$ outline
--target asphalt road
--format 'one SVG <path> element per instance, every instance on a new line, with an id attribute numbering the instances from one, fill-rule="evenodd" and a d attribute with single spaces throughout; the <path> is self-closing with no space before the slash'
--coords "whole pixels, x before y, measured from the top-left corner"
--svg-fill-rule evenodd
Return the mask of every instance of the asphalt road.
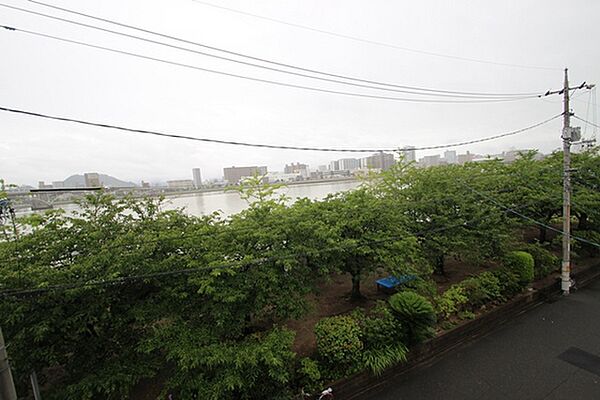
<path id="1" fill-rule="evenodd" d="M 367 399 L 396 400 L 445 399 L 477 400 L 514 399 L 553 399 L 600 400 L 600 280 L 550 304 L 544 304 L 513 320 L 495 332 L 447 355 L 435 365 L 408 373 L 395 382 L 369 394 Z"/>

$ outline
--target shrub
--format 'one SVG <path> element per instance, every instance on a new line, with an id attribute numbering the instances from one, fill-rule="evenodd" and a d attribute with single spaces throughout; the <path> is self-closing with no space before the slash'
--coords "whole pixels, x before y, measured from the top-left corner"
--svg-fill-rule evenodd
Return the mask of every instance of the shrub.
<path id="1" fill-rule="evenodd" d="M 400 342 L 404 342 L 404 331 L 400 322 L 392 313 L 392 312 L 385 302 L 380 302 L 374 309 L 370 316 L 364 316 L 359 322 L 362 332 L 362 339 L 365 349 L 380 348 Z"/>
<path id="2" fill-rule="evenodd" d="M 506 254 L 504 261 L 504 265 L 517 274 L 519 281 L 521 285 L 525 286 L 533 280 L 534 276 L 534 261 L 533 257 L 529 253 L 522 251 L 514 251 Z"/>
<path id="3" fill-rule="evenodd" d="M 453 285 L 441 295 L 436 297 L 436 314 L 442 318 L 447 319 L 462 310 L 464 305 L 468 303 L 468 298 L 466 294 L 465 288 L 460 285 Z"/>
<path id="4" fill-rule="evenodd" d="M 436 321 L 435 312 L 431 303 L 422 296 L 410 291 L 406 291 L 397 293 L 390 297 L 389 302 L 391 308 L 394 314 L 400 321 L 405 330 L 408 344 L 418 343 L 428 337 L 432 336 L 433 332 L 432 328 Z"/>
<path id="5" fill-rule="evenodd" d="M 532 255 L 534 262 L 534 273 L 535 279 L 540 279 L 546 277 L 552 272 L 560 268 L 559 258 L 554 255 L 544 247 L 538 243 L 528 244 L 522 247 L 522 249 Z"/>
<path id="6" fill-rule="evenodd" d="M 406 361 L 406 355 L 408 352 L 408 348 L 402 343 L 401 342 L 383 347 L 366 350 L 363 355 L 363 365 L 376 375 L 380 375 L 384 370 L 398 363 Z"/>
<path id="7" fill-rule="evenodd" d="M 474 307 L 478 307 L 495 300 L 501 297 L 501 290 L 499 280 L 495 275 L 490 272 L 484 272 L 477 276 L 465 279 L 465 280 L 459 284 L 464 288 L 466 296 L 467 296 L 469 305 Z"/>
<path id="8" fill-rule="evenodd" d="M 522 287 L 519 281 L 519 276 L 514 272 L 510 269 L 506 267 L 502 267 L 491 272 L 491 273 L 498 278 L 499 286 L 503 297 L 506 298 L 510 297 L 521 291 Z"/>
<path id="9" fill-rule="evenodd" d="M 324 365 L 328 365 L 335 376 L 343 371 L 346 372 L 354 370 L 358 365 L 363 347 L 363 343 L 360 338 L 361 332 L 359 325 L 351 316 L 335 316 L 325 318 L 318 322 L 315 327 L 316 340 L 317 344 L 317 352 Z"/>
<path id="10" fill-rule="evenodd" d="M 432 280 L 427 280 L 419 278 L 407 283 L 404 287 L 413 291 L 429 300 L 433 300 L 437 294 L 437 287 L 436 283 Z"/>
<path id="11" fill-rule="evenodd" d="M 400 322 L 394 315 L 387 304 L 384 302 L 379 302 L 373 310 L 370 315 L 366 316 L 362 309 L 355 309 L 350 315 L 356 320 L 361 328 L 362 334 L 361 338 L 364 346 L 364 350 L 362 356 L 362 366 L 376 375 L 380 374 L 386 369 L 400 362 L 405 361 L 408 350 L 404 344 L 404 331 Z"/>
<path id="12" fill-rule="evenodd" d="M 321 380 L 321 374 L 318 362 L 309 358 L 300 359 L 296 373 L 297 373 L 298 384 L 303 388 L 310 392 L 314 391 L 320 388 Z"/>

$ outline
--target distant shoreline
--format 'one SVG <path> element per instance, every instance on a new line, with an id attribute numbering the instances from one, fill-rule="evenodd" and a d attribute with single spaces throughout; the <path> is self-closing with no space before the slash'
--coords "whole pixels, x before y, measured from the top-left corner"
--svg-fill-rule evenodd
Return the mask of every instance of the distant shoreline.
<path id="1" fill-rule="evenodd" d="M 165 192 L 160 193 L 150 191 L 147 193 L 140 193 L 139 190 L 144 188 L 131 188 L 133 198 L 153 197 L 154 198 L 162 196 L 166 198 L 178 198 L 207 193 L 220 193 L 233 192 L 240 186 L 231 186 L 227 187 L 210 188 Z M 346 178 L 319 179 L 311 180 L 307 180 L 281 183 L 283 187 L 306 185 L 331 184 L 349 182 L 355 182 L 359 180 L 354 177 L 350 177 Z M 67 200 L 61 201 L 60 200 L 53 202 L 54 209 L 57 206 L 62 206 L 76 203 L 72 200 Z M 113 188 L 118 190 L 120 188 Z M 121 188 L 122 190 L 126 188 Z"/>
<path id="2" fill-rule="evenodd" d="M 152 195 L 155 197 L 162 195 L 162 196 L 171 198 L 174 197 L 183 197 L 189 195 L 205 193 L 224 192 L 222 193 L 236 191 L 234 190 L 240 186 L 228 186 L 230 187 L 211 188 L 203 189 L 199 189 L 180 191 L 175 192 L 161 193 L 157 195 Z M 278 183 L 274 184 L 281 184 L 285 187 L 286 186 L 309 185 L 311 184 L 334 183 L 338 183 L 358 181 L 358 179 L 353 177 L 347 178 L 320 179 Z M 144 197 L 142 196 L 135 196 L 138 197 Z"/>

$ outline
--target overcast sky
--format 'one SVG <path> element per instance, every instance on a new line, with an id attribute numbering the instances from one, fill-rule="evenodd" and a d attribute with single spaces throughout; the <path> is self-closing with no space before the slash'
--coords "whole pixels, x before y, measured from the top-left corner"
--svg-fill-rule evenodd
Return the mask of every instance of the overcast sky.
<path id="1" fill-rule="evenodd" d="M 314 69 L 392 83 L 450 90 L 492 92 L 541 92 L 562 87 L 562 68 L 569 66 L 571 83 L 600 83 L 600 0 L 483 1 L 285 0 L 274 1 L 208 0 L 220 5 L 333 32 L 414 49 L 504 63 L 557 68 L 545 69 L 500 66 L 431 56 L 340 38 L 242 15 L 187 0 L 143 0 L 97 1 L 47 0 L 61 6 L 231 50 Z M 421 104 L 342 96 L 267 85 L 100 51 L 0 29 L 0 106 L 125 126 L 209 138 L 301 146 L 392 147 L 442 144 L 488 136 L 531 125 L 563 111 L 559 97 L 492 104 Z M 221 178 L 223 166 L 266 165 L 272 170 L 282 170 L 285 163 L 300 161 L 315 167 L 348 154 L 253 149 L 145 136 L 40 119 L 0 112 L 0 177 L 17 184 L 37 184 L 37 180 L 56 181 L 75 173 L 98 172 L 137 182 L 191 179 L 191 168 L 200 166 L 204 178 Z M 309 86 L 367 93 L 366 89 L 348 87 L 251 68 L 120 37 L 0 8 L 0 24 L 27 29 L 229 72 Z M 560 146 L 560 119 L 524 134 L 454 150 L 491 153 L 514 148 L 536 148 L 546 152 Z M 1 0 L 6 4 L 70 18 L 77 18 L 24 1 Z M 594 116 L 587 108 L 589 94 L 581 92 L 573 103 L 573 110 L 584 118 Z M 418 152 L 417 157 L 436 152 Z"/>

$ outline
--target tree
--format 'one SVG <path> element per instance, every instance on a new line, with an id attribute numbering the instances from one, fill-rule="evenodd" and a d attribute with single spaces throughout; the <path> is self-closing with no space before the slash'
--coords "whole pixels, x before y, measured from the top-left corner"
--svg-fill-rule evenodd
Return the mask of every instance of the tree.
<path id="1" fill-rule="evenodd" d="M 541 222 L 545 225 L 550 225 L 553 218 L 561 215 L 562 211 L 562 152 L 556 152 L 540 160 L 535 159 L 537 152 L 532 151 L 524 153 L 507 168 L 504 186 L 500 194 L 500 199 L 505 205 L 518 210 L 522 213 Z M 539 234 L 538 240 L 542 243 L 547 241 L 547 228 L 538 224 Z M 530 225 L 529 221 L 523 219 L 519 221 L 522 225 Z"/>
<path id="2" fill-rule="evenodd" d="M 483 187 L 488 191 L 499 184 L 497 177 L 503 166 L 497 162 L 492 161 L 465 166 L 453 165 L 425 168 L 420 168 L 399 164 L 384 173 L 377 189 L 389 202 L 405 216 L 408 230 L 419 239 L 419 244 L 430 264 L 434 266 L 437 273 L 444 274 L 445 259 L 449 256 L 468 258 L 476 262 L 496 257 L 502 254 L 509 237 L 510 222 L 496 206 L 476 193 Z"/>
<path id="3" fill-rule="evenodd" d="M 211 253 L 202 251 L 214 247 L 208 244 L 219 226 L 213 217 L 193 218 L 176 211 L 161 212 L 158 200 L 117 200 L 104 194 L 87 197 L 81 205 L 82 210 L 78 215 L 68 216 L 58 210 L 28 217 L 21 221 L 27 229 L 15 246 L 9 242 L 0 243 L 0 253 L 7 262 L 0 263 L 0 290 L 40 288 L 85 283 L 85 286 L 0 298 L 0 313 L 19 381 L 23 384 L 30 371 L 36 370 L 43 384 L 50 381 L 51 390 L 43 395 L 48 398 L 121 398 L 128 395 L 129 389 L 142 378 L 153 376 L 164 362 L 159 355 L 140 352 L 138 348 L 144 339 L 152 334 L 157 323 L 171 319 L 176 311 L 193 309 L 201 300 L 200 296 L 193 297 L 187 276 L 171 276 L 126 280 L 110 284 L 101 284 L 107 279 L 116 279 L 139 274 L 162 273 L 182 268 L 194 268 L 206 265 L 213 260 Z"/>
<path id="4" fill-rule="evenodd" d="M 419 274 L 425 273 L 421 270 L 420 257 L 416 244 L 416 238 L 407 232 L 406 220 L 399 209 L 385 198 L 378 196 L 371 190 L 360 188 L 353 191 L 332 195 L 319 204 L 316 213 L 319 219 L 326 222 L 332 229 L 332 236 L 329 241 L 331 255 L 334 268 L 350 274 L 352 279 L 351 299 L 361 299 L 360 284 L 363 277 L 379 268 L 384 268 L 391 273 L 398 274 L 411 272 Z"/>

